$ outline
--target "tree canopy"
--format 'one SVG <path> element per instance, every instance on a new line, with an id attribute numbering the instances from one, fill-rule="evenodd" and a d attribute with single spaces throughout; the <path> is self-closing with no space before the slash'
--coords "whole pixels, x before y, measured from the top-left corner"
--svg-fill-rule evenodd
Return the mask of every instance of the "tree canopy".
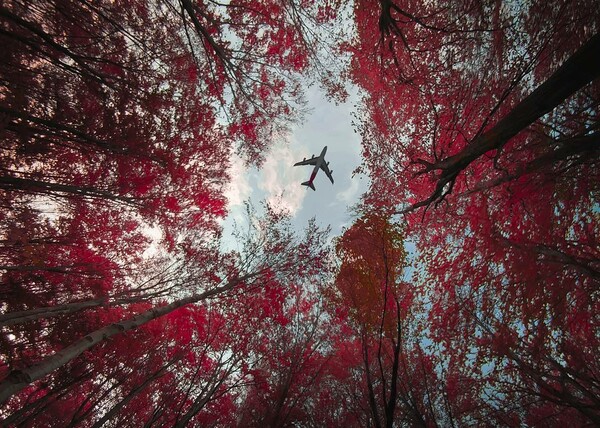
<path id="1" fill-rule="evenodd" d="M 594 0 L 470 1 L 359 0 L 213 1 L 189 0 L 124 1 L 12 0 L 0 4 L 0 417 L 3 426 L 176 426 L 305 427 L 490 426 L 591 426 L 600 424 L 600 202 L 600 9 Z M 224 250 L 222 225 L 229 209 L 225 191 L 233 179 L 227 168 L 233 153 L 258 168 L 275 139 L 303 118 L 305 89 L 318 84 L 332 101 L 341 102 L 352 84 L 360 91 L 353 126 L 361 137 L 362 163 L 354 174 L 368 176 L 370 187 L 352 211 L 353 220 L 337 238 L 311 220 L 302 231 L 294 230 L 291 215 L 273 205 L 251 206 L 234 236 L 236 250 Z"/>

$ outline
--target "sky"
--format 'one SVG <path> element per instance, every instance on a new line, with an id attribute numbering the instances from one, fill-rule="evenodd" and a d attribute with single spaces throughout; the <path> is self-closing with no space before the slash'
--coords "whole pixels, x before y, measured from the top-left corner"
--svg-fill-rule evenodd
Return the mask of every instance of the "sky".
<path id="1" fill-rule="evenodd" d="M 352 172 L 361 163 L 360 150 L 360 138 L 352 128 L 352 114 L 359 99 L 356 90 L 352 90 L 346 103 L 337 105 L 327 100 L 323 92 L 316 85 L 307 90 L 306 96 L 310 111 L 303 122 L 295 126 L 290 134 L 282 137 L 272 145 L 260 170 L 245 168 L 242 160 L 236 157 L 232 158 L 230 171 L 232 180 L 226 193 L 229 203 L 229 214 L 224 223 L 224 238 L 231 234 L 234 221 L 242 222 L 245 217 L 244 201 L 249 200 L 258 207 L 263 200 L 287 210 L 292 216 L 292 222 L 297 229 L 302 229 L 311 217 L 315 217 L 319 225 L 323 227 L 330 225 L 332 230 L 332 236 L 340 235 L 344 227 L 348 227 L 354 219 L 348 208 L 355 204 L 368 187 L 368 177 L 352 176 Z M 301 166 L 293 167 L 294 163 L 320 154 L 324 146 L 329 147 L 325 157 L 335 181 L 333 185 L 321 170 L 314 181 L 316 192 L 300 184 L 309 179 L 314 166 Z"/>

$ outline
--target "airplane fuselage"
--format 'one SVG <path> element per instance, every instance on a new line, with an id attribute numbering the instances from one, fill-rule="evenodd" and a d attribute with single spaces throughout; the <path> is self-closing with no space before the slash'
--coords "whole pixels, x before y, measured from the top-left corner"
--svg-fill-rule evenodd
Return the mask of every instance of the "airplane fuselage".
<path id="1" fill-rule="evenodd" d="M 318 157 L 313 156 L 309 159 L 304 158 L 303 160 L 293 165 L 296 166 L 303 166 L 307 165 L 314 166 L 312 173 L 309 180 L 300 184 L 304 186 L 310 187 L 312 190 L 316 190 L 313 182 L 319 170 L 322 169 L 327 176 L 333 185 L 334 181 L 332 174 L 332 170 L 328 168 L 329 162 L 325 162 L 325 155 L 327 151 L 327 146 L 325 146 L 322 151 Z"/>
<path id="2" fill-rule="evenodd" d="M 322 151 L 318 158 L 312 173 L 311 174 L 309 181 L 312 184 L 322 164 L 325 160 L 325 154 L 327 150 L 327 146 L 325 146 Z"/>

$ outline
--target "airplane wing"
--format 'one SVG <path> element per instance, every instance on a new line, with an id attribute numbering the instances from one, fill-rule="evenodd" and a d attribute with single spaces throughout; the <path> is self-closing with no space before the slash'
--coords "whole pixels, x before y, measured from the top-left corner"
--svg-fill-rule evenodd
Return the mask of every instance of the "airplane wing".
<path id="1" fill-rule="evenodd" d="M 328 167 L 327 163 L 324 162 L 320 164 L 321 168 L 325 173 L 332 183 L 333 184 L 334 182 L 334 178 L 333 180 L 332 174 Z"/>
<path id="2" fill-rule="evenodd" d="M 295 163 L 294 166 L 313 165 L 314 165 L 317 163 L 318 157 L 313 157 L 315 158 L 306 159 L 302 161 Z"/>

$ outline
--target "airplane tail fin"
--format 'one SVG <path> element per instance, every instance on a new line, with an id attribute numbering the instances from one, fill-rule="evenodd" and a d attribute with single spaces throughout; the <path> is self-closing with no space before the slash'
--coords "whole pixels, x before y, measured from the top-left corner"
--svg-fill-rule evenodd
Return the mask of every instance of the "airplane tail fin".
<path id="1" fill-rule="evenodd" d="M 312 188 L 313 191 L 317 191 L 316 190 L 312 181 L 308 181 L 301 183 L 302 185 Z"/>

